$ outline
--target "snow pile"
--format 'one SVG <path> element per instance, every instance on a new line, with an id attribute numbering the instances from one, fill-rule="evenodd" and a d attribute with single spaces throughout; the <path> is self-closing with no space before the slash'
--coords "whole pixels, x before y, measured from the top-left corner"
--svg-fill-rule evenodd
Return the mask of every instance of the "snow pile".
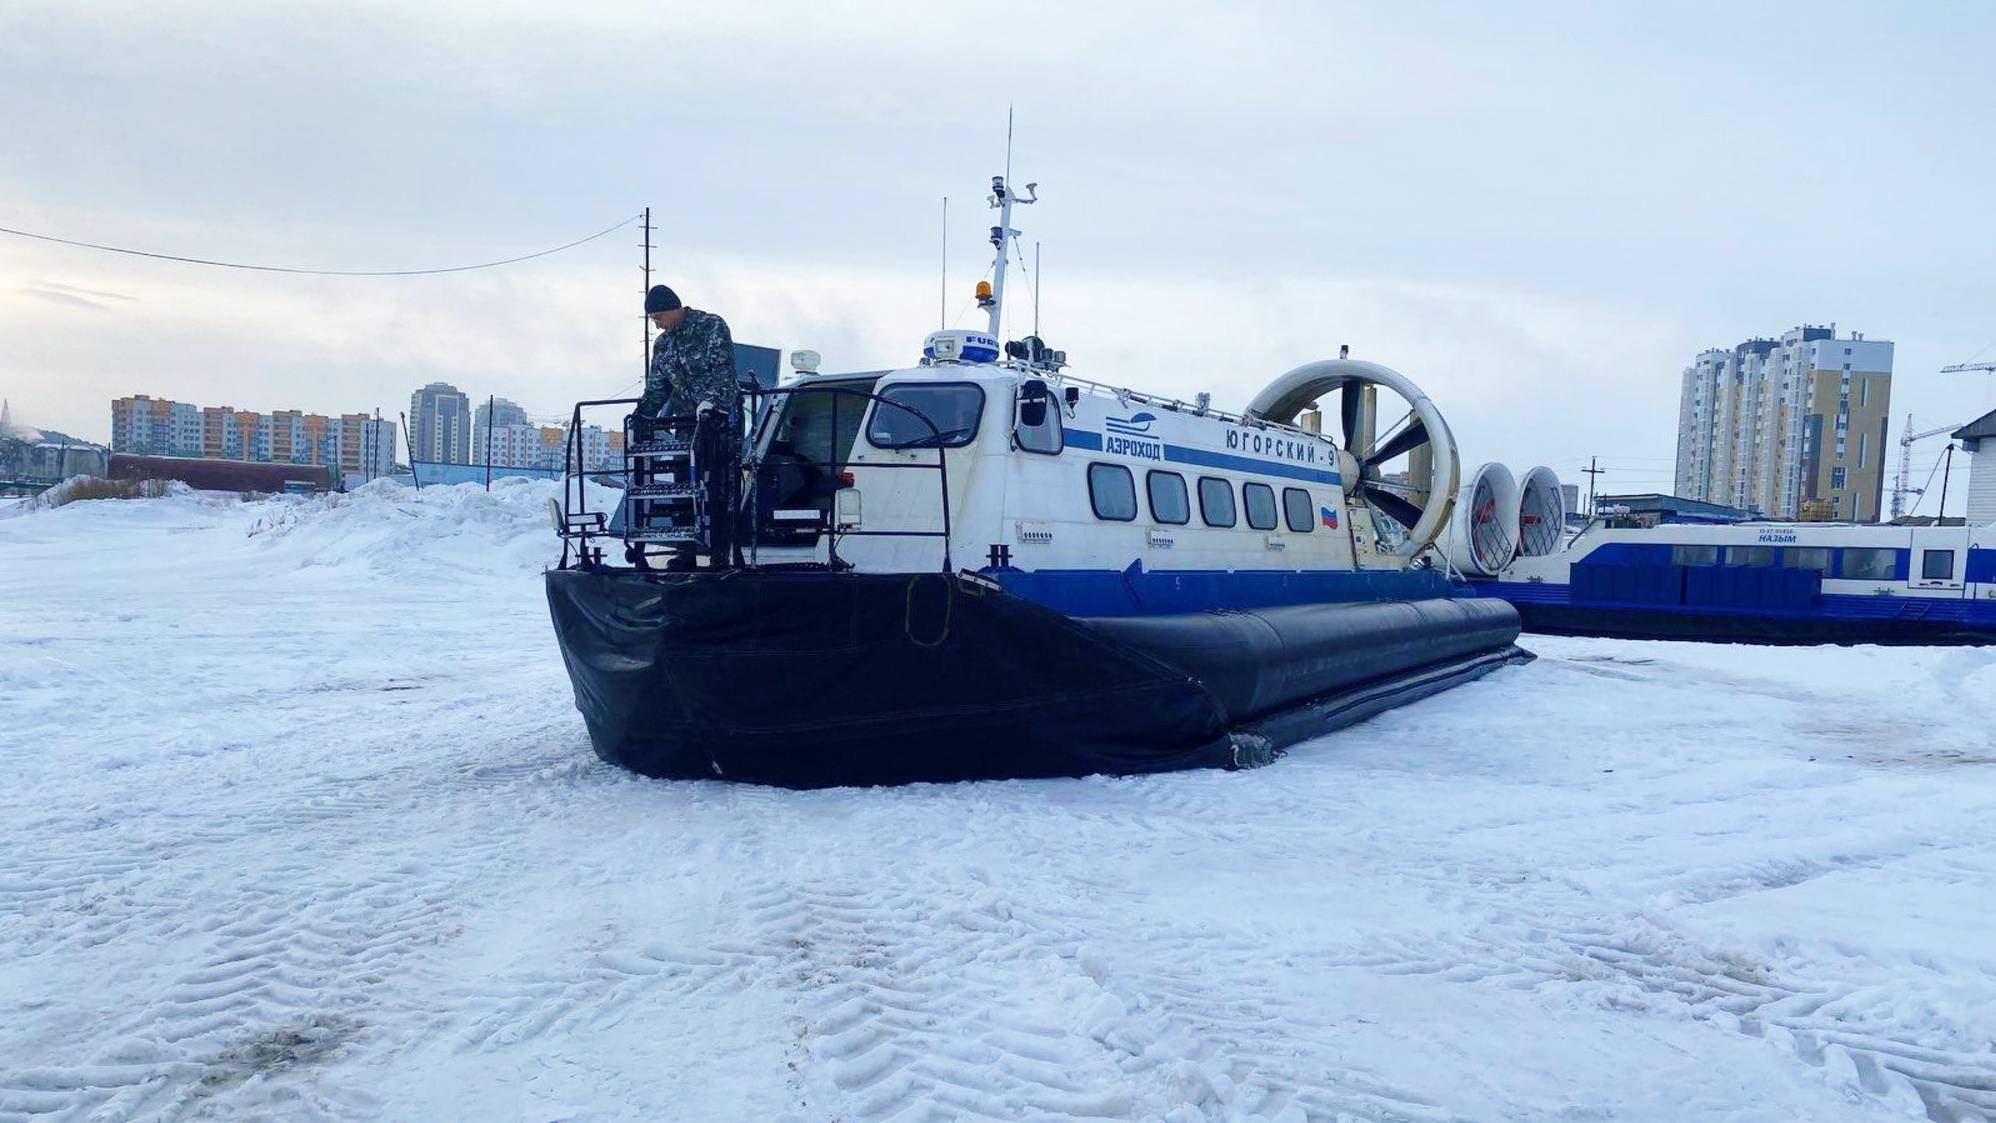
<path id="1" fill-rule="evenodd" d="M 0 524 L 0 772 L 0 1120 L 313 1119 L 1137 1120 L 1176 1123 L 1416 1120 L 1975 1121 L 1996 1114 L 1996 649 L 1759 649 L 1532 638 L 1542 658 L 1365 722 L 1252 772 L 811 792 L 642 780 L 593 760 L 554 644 L 537 571 L 557 554 L 542 481 L 232 503 L 197 494 L 134 502 L 84 502 Z"/>
<path id="2" fill-rule="evenodd" d="M 79 473 L 42 490 L 24 501 L 0 507 L 0 517 L 17 517 L 40 511 L 47 511 L 73 503 L 109 499 L 149 499 L 190 494 L 192 489 L 177 481 L 135 480 L 111 480 Z"/>
<path id="3" fill-rule="evenodd" d="M 386 480 L 375 481 L 346 494 L 277 498 L 249 506 L 255 518 L 246 532 L 270 558 L 293 562 L 298 568 L 362 566 L 386 577 L 473 573 L 491 575 L 539 572 L 553 563 L 561 550 L 548 505 L 562 496 L 561 482 L 510 478 L 495 480 L 491 492 L 474 483 L 416 488 Z M 614 502 L 615 492 L 591 486 L 595 510 Z"/>

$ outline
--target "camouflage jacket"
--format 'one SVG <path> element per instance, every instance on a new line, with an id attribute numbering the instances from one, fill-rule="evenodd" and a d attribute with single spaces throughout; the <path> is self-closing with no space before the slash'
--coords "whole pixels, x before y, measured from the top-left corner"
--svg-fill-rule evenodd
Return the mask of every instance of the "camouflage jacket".
<path id="1" fill-rule="evenodd" d="M 634 412 L 640 417 L 692 415 L 702 401 L 709 401 L 733 414 L 739 410 L 739 387 L 730 330 L 723 317 L 692 308 L 676 329 L 662 333 L 655 339 L 643 397 Z"/>

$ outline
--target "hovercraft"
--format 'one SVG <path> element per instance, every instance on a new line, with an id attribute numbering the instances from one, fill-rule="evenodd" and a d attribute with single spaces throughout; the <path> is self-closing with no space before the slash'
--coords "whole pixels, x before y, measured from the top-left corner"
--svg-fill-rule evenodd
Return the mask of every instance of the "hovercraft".
<path id="1" fill-rule="evenodd" d="M 555 630 L 596 753 L 646 776 L 737 780 L 797 787 L 1134 773 L 1265 764 L 1293 744 L 1531 657 L 1517 647 L 1518 612 L 1502 599 L 1452 596 L 1448 570 L 1432 546 L 1449 521 L 1458 482 L 1455 443 L 1440 413 L 1410 380 L 1381 365 L 1341 358 L 1304 364 L 1275 380 L 1239 415 L 1080 378 L 1036 336 L 999 344 L 1004 275 L 1015 198 L 1002 178 L 993 179 L 995 286 L 978 288 L 991 330 L 933 332 L 914 367 L 822 374 L 806 351 L 784 385 L 751 391 L 740 489 L 715 489 L 700 474 L 699 442 L 685 435 L 626 441 L 624 494 L 615 513 L 589 509 L 577 439 L 557 524 L 565 550 L 545 579 Z M 1317 399 L 1337 394 L 1341 441 L 1319 432 Z M 1382 390 L 1404 399 L 1406 416 L 1380 432 L 1376 404 Z M 735 520 L 727 557 L 709 548 L 717 519 Z M 710 509 L 706 496 L 738 492 L 738 509 Z"/>

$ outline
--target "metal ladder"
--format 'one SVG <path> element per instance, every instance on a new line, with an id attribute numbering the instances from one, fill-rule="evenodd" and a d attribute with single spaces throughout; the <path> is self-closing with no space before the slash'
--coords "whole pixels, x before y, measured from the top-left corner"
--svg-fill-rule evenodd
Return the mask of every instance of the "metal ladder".
<path id="1" fill-rule="evenodd" d="M 628 443 L 625 456 L 630 476 L 624 499 L 623 537 L 628 546 L 658 545 L 706 548 L 710 539 L 706 489 L 697 460 L 692 418 L 665 418 L 652 439 Z"/>

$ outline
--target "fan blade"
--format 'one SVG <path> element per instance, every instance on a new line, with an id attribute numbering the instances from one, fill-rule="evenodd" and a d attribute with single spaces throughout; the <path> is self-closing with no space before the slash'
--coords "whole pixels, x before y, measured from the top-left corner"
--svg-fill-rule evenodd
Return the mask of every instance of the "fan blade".
<path id="1" fill-rule="evenodd" d="M 1344 448 L 1351 449 L 1358 429 L 1362 404 L 1363 384 L 1356 381 L 1348 381 L 1343 386 L 1340 393 L 1340 417 Z"/>
<path id="2" fill-rule="evenodd" d="M 1413 424 L 1396 435 L 1382 446 L 1367 453 L 1362 459 L 1368 465 L 1381 465 L 1428 441 L 1429 437 L 1423 422 L 1416 420 Z"/>
<path id="3" fill-rule="evenodd" d="M 1368 485 L 1363 489 L 1366 500 L 1384 513 L 1410 530 L 1420 521 L 1422 512 L 1420 508 L 1397 495 L 1374 486 Z"/>

